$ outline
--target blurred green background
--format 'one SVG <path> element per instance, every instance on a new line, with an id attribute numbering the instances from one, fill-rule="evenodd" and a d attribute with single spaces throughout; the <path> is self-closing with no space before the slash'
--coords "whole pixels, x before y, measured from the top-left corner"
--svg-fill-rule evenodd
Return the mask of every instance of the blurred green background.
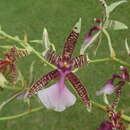
<path id="1" fill-rule="evenodd" d="M 18 35 L 21 39 L 26 31 L 30 40 L 37 39 L 41 39 L 42 35 L 43 27 L 46 27 L 48 30 L 50 39 L 55 45 L 58 53 L 61 53 L 62 49 L 64 45 L 64 41 L 72 27 L 81 16 L 82 20 L 82 29 L 79 40 L 78 40 L 74 55 L 79 55 L 79 50 L 83 41 L 84 36 L 88 31 L 90 27 L 93 23 L 93 18 L 101 18 L 103 9 L 98 0 L 0 0 L 0 23 L 4 31 L 14 36 Z M 60 113 L 45 109 L 35 113 L 33 113 L 21 118 L 7 121 L 0 121 L 0 130 L 93 130 L 97 129 L 101 121 L 105 120 L 105 113 L 97 109 L 93 108 L 91 113 L 88 113 L 85 107 L 78 98 L 75 105 L 71 107 Z M 82 81 L 85 83 L 90 94 L 90 98 L 103 104 L 102 97 L 103 96 L 97 97 L 95 93 L 106 80 L 110 78 L 112 74 L 118 71 L 120 65 L 108 62 L 98 64 L 91 64 L 86 66 L 78 71 L 77 73 Z M 113 44 L 114 49 L 116 50 L 117 56 L 124 60 L 129 62 L 130 57 L 128 57 L 125 48 L 124 41 L 127 36 L 130 43 L 130 33 L 129 29 L 124 31 L 116 31 L 110 32 Z M 42 75 L 50 71 L 51 69 L 45 67 L 35 55 L 33 55 L 24 58 L 18 63 L 18 67 L 21 69 L 26 80 L 28 79 L 28 68 L 32 61 L 36 61 L 34 77 L 37 79 Z M 112 14 L 111 19 L 118 20 L 124 23 L 129 27 L 130 21 L 130 2 L 128 2 L 119 6 Z M 21 100 L 15 100 L 9 104 L 0 112 L 0 116 L 7 116 L 16 114 L 22 112 L 27 109 L 27 105 Z M 88 50 L 89 57 L 93 59 L 107 57 L 109 56 L 109 52 L 106 38 L 104 38 L 96 56 L 94 56 L 93 49 Z M 127 84 L 123 91 L 123 92 L 119 106 L 120 107 L 125 110 L 126 114 L 130 114 L 130 101 L 129 103 L 130 95 L 130 88 Z M 15 93 L 5 90 L 0 93 L 0 102 L 6 99 Z M 32 106 L 35 107 L 41 106 L 40 105 L 37 100 L 33 98 L 31 102 Z M 42 50 L 40 44 L 33 44 L 38 50 Z M 110 4 L 116 0 L 106 1 Z M 2 42 L 0 40 L 0 44 L 7 44 Z M 2 55 L 1 51 L 0 55 Z"/>

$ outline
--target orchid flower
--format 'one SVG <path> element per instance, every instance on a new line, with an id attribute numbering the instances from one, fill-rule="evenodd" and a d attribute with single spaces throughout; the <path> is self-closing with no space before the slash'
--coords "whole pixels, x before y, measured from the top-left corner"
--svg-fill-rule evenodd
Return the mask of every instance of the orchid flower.
<path id="1" fill-rule="evenodd" d="M 38 93 L 37 94 L 41 101 L 48 109 L 52 109 L 56 111 L 64 111 L 66 108 L 67 107 L 71 106 L 75 103 L 76 99 L 76 98 L 70 91 L 65 84 L 65 80 L 68 80 L 73 86 L 77 92 L 79 96 L 88 109 L 90 109 L 91 105 L 89 98 L 88 93 L 85 87 L 81 82 L 79 78 L 71 71 L 74 69 L 79 68 L 85 64 L 87 63 L 87 59 L 85 55 L 81 55 L 77 57 L 73 58 L 71 58 L 75 47 L 76 42 L 79 36 L 81 25 L 81 19 L 78 19 L 80 20 L 76 23 L 68 37 L 65 43 L 65 44 L 62 55 L 61 56 L 57 56 L 56 52 L 53 50 L 49 50 L 45 57 L 48 61 L 50 63 L 58 67 L 57 68 L 57 69 L 52 71 L 45 75 L 39 80 L 34 83 L 28 91 L 26 95 L 29 99 L 34 93 Z M 41 89 L 46 85 L 52 80 L 55 80 L 53 79 L 58 79 L 58 82 L 45 89 Z"/>
<path id="2" fill-rule="evenodd" d="M 116 112 L 116 108 L 118 105 L 120 99 L 121 93 L 121 91 L 125 83 L 124 81 L 119 81 L 117 86 L 114 91 L 115 93 L 115 97 L 112 103 L 106 106 L 107 110 L 106 113 L 107 111 L 107 115 L 108 119 L 102 122 L 98 130 L 126 130 L 126 126 L 122 123 L 121 118 L 122 113 L 120 112 Z M 126 70 L 125 66 L 124 68 L 123 66 L 123 71 L 124 69 Z M 113 77 L 117 77 L 115 76 L 117 75 L 113 76 Z"/>

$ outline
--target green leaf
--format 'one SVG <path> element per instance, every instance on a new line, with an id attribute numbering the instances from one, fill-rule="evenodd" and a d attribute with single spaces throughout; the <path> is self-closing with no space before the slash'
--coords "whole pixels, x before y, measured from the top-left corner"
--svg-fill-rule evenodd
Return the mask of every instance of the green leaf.
<path id="1" fill-rule="evenodd" d="M 105 26 L 104 27 L 109 29 L 116 30 L 121 30 L 128 29 L 128 28 L 125 24 L 115 20 L 108 20 L 105 24 Z"/>
<path id="2" fill-rule="evenodd" d="M 120 0 L 122 1 L 118 1 L 113 3 L 107 7 L 107 13 L 111 13 L 115 8 L 124 3 L 128 1 L 126 0 Z"/>

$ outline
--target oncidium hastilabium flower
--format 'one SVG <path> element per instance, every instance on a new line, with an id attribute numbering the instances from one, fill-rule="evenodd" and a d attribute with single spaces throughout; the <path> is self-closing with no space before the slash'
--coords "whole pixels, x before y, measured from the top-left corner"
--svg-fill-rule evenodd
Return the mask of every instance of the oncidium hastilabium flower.
<path id="1" fill-rule="evenodd" d="M 26 96 L 29 98 L 35 93 L 37 93 L 41 101 L 47 108 L 52 109 L 56 111 L 62 111 L 66 109 L 64 108 L 71 106 L 75 103 L 76 99 L 76 98 L 69 90 L 66 86 L 65 84 L 65 80 L 68 80 L 73 86 L 77 92 L 79 96 L 83 102 L 87 107 L 89 109 L 91 108 L 91 104 L 89 98 L 88 93 L 85 87 L 81 82 L 79 78 L 71 71 L 74 69 L 79 68 L 88 62 L 85 55 L 81 55 L 77 57 L 73 58 L 71 58 L 75 47 L 76 42 L 79 36 L 81 25 L 81 19 L 79 19 L 79 20 L 75 25 L 69 35 L 65 43 L 62 55 L 58 56 L 57 55 L 55 51 L 51 50 L 49 50 L 45 57 L 48 61 L 49 62 L 54 65 L 57 66 L 58 69 L 52 71 L 45 75 L 39 80 L 35 83 L 32 86 L 28 91 Z M 45 89 L 41 89 L 49 82 L 54 79 L 58 79 L 58 82 L 49 87 Z"/>
<path id="2" fill-rule="evenodd" d="M 8 74 L 10 74 L 12 78 L 12 82 L 15 83 L 16 82 L 17 74 L 17 70 L 15 62 L 22 57 L 27 56 L 28 55 L 28 51 L 26 50 L 19 49 L 14 46 L 13 47 L 12 46 L 8 52 L 3 55 L 7 57 L 1 60 L 0 61 L 0 72 L 2 72 L 2 73 L 6 70 L 8 70 L 8 67 L 10 69 Z"/>

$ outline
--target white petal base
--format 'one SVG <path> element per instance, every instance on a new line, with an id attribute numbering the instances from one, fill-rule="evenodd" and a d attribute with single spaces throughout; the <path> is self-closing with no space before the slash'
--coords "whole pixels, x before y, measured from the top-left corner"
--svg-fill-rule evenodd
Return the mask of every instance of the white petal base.
<path id="1" fill-rule="evenodd" d="M 59 112 L 63 111 L 67 108 L 66 107 L 72 106 L 75 103 L 76 99 L 76 98 L 69 90 L 66 86 L 59 86 L 59 84 L 57 83 L 45 89 L 38 91 L 38 96 L 43 104 L 49 109 L 52 109 Z"/>

